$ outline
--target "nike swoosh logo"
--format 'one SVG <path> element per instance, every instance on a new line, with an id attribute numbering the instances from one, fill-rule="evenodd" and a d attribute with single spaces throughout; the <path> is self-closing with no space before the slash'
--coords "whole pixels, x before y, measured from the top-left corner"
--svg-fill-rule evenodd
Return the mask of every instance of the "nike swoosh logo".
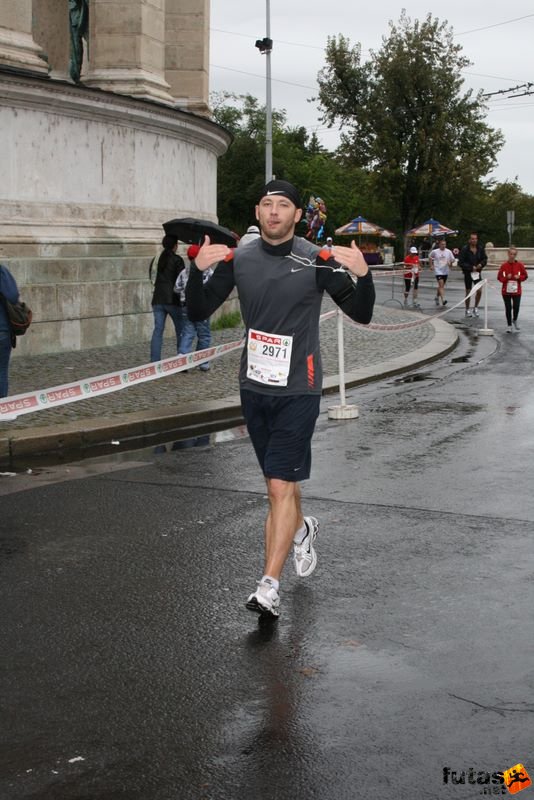
<path id="1" fill-rule="evenodd" d="M 276 190 L 274 191 L 268 191 L 266 196 L 283 194 L 283 190 Z"/>
<path id="2" fill-rule="evenodd" d="M 300 268 L 291 268 L 291 273 L 295 273 L 303 270 L 304 269 L 306 268 L 302 267 Z"/>

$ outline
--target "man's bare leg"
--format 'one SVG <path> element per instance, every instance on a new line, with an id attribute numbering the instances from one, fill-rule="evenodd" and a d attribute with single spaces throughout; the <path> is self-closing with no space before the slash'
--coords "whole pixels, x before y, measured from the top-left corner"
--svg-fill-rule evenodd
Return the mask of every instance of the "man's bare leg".
<path id="1" fill-rule="evenodd" d="M 301 508 L 301 500 L 300 485 L 296 482 L 290 482 L 274 478 L 266 478 L 270 507 L 265 526 L 265 563 L 264 574 L 279 580 L 283 568 L 293 544 L 293 539 L 296 532 L 304 523 Z"/>

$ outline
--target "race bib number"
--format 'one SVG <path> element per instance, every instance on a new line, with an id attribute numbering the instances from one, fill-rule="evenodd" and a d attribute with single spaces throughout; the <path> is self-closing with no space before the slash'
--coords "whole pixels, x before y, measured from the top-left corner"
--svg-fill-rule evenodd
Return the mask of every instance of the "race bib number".
<path id="1" fill-rule="evenodd" d="M 250 329 L 248 334 L 247 345 L 247 378 L 257 382 L 270 385 L 287 386 L 289 373 L 293 340 L 292 336 L 280 336 L 256 330 Z"/>
<path id="2" fill-rule="evenodd" d="M 479 279 L 480 281 L 480 273 L 478 272 L 471 272 L 471 277 L 474 282 L 477 282 Z"/>
<path id="3" fill-rule="evenodd" d="M 506 293 L 511 294 L 517 294 L 518 292 L 518 282 L 513 280 L 508 280 L 507 282 L 506 289 Z"/>

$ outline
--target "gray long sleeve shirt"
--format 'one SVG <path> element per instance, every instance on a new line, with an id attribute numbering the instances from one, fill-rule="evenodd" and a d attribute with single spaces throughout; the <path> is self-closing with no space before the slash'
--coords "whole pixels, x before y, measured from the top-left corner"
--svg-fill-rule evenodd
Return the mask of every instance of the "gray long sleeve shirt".
<path id="1" fill-rule="evenodd" d="M 319 319 L 323 294 L 326 290 L 346 314 L 356 321 L 366 324 L 371 320 L 375 297 L 373 280 L 370 272 L 355 283 L 347 273 L 333 271 L 339 265 L 330 257 L 323 258 L 318 247 L 304 239 L 295 236 L 291 241 L 275 246 L 270 245 L 261 239 L 233 252 L 233 259 L 219 263 L 208 283 L 203 286 L 201 271 L 192 266 L 186 289 L 186 297 L 189 317 L 193 320 L 206 319 L 228 297 L 233 288 L 237 287 L 242 315 L 247 331 L 247 338 L 254 331 L 285 337 L 292 345 L 287 383 L 283 385 L 274 385 L 252 378 L 249 362 L 251 355 L 250 347 L 244 347 L 240 371 L 240 387 L 264 394 L 279 395 L 320 394 L 322 389 L 322 371 L 319 338 Z"/>

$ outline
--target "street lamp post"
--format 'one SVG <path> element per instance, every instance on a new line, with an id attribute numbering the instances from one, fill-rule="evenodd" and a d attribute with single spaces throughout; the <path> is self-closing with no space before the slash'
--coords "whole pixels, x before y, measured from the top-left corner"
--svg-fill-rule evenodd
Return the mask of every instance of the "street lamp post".
<path id="1" fill-rule="evenodd" d="M 267 184 L 273 177 L 272 156 L 272 111 L 271 88 L 271 54 L 273 42 L 270 36 L 270 0 L 266 0 L 266 36 L 261 40 L 257 40 L 255 45 L 260 51 L 260 53 L 266 55 L 266 136 L 265 159 L 265 178 Z"/>

